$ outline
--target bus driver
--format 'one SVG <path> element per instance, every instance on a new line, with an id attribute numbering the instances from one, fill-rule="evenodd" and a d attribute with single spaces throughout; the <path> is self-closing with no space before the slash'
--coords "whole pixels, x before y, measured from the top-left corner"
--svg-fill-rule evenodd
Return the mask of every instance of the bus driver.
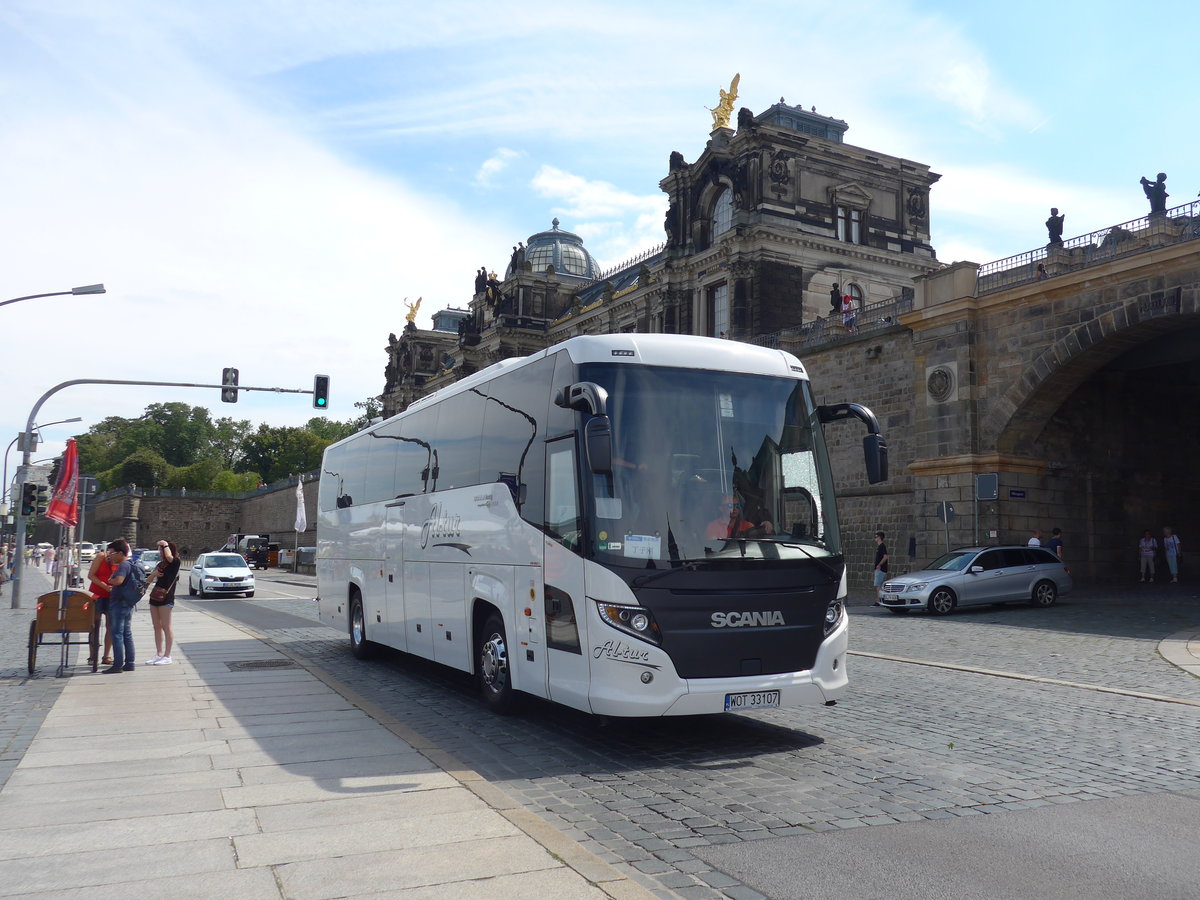
<path id="1" fill-rule="evenodd" d="M 705 534 L 706 539 L 719 539 L 748 538 L 774 534 L 774 526 L 768 519 L 757 523 L 743 518 L 744 505 L 738 497 L 731 495 L 724 497 L 722 515 L 708 524 Z"/>

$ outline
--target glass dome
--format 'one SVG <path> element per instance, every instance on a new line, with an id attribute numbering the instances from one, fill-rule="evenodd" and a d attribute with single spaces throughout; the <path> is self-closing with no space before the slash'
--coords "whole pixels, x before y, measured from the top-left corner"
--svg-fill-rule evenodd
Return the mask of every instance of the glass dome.
<path id="1" fill-rule="evenodd" d="M 535 273 L 543 273 L 548 265 L 553 265 L 556 273 L 587 279 L 595 279 L 599 274 L 599 267 L 584 246 L 581 238 L 575 234 L 561 230 L 559 219 L 553 218 L 551 230 L 538 233 L 529 237 L 525 251 L 525 258 Z M 505 274 L 506 279 L 513 274 L 511 263 Z"/>

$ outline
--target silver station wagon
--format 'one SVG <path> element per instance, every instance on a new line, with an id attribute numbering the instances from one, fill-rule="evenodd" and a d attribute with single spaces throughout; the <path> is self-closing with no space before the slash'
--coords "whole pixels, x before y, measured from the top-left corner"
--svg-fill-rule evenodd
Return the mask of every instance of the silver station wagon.
<path id="1" fill-rule="evenodd" d="M 946 552 L 923 570 L 886 580 L 882 588 L 881 605 L 899 614 L 912 609 L 928 609 L 931 613 L 943 615 L 952 612 L 956 607 L 1021 601 L 1044 607 L 1053 606 L 1059 595 L 1068 593 L 1073 585 L 1068 568 L 1052 551 L 1043 548 L 1023 546 L 961 548 Z"/>

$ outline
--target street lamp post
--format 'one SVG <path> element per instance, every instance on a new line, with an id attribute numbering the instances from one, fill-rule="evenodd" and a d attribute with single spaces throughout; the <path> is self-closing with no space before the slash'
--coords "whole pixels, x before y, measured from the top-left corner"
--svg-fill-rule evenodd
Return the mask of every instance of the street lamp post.
<path id="1" fill-rule="evenodd" d="M 67 291 L 52 292 L 23 296 L 0 302 L 0 306 L 8 305 L 14 303 L 26 300 L 55 296 L 93 294 L 100 294 L 107 293 L 103 284 L 94 284 L 73 288 Z"/>
<path id="2" fill-rule="evenodd" d="M 16 508 L 16 529 L 13 566 L 11 608 L 21 608 L 21 582 L 24 566 L 24 551 L 26 532 L 25 518 L 19 505 Z M 68 419 L 39 425 L 29 422 L 26 430 L 23 434 L 25 438 L 24 443 L 22 475 L 28 470 L 33 448 L 33 431 L 52 425 L 82 422 L 81 416 Z M 6 450 L 4 464 L 4 482 L 7 489 L 7 456 L 13 445 L 22 435 L 18 435 Z"/>

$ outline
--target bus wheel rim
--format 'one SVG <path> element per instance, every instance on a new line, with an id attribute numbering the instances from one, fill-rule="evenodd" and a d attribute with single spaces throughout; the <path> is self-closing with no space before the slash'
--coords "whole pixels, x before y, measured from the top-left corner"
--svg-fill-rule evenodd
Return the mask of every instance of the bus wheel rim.
<path id="1" fill-rule="evenodd" d="M 503 638 L 497 634 L 493 634 L 484 644 L 481 656 L 481 664 L 484 682 L 493 689 L 497 689 L 503 686 L 507 676 L 507 656 Z"/>

